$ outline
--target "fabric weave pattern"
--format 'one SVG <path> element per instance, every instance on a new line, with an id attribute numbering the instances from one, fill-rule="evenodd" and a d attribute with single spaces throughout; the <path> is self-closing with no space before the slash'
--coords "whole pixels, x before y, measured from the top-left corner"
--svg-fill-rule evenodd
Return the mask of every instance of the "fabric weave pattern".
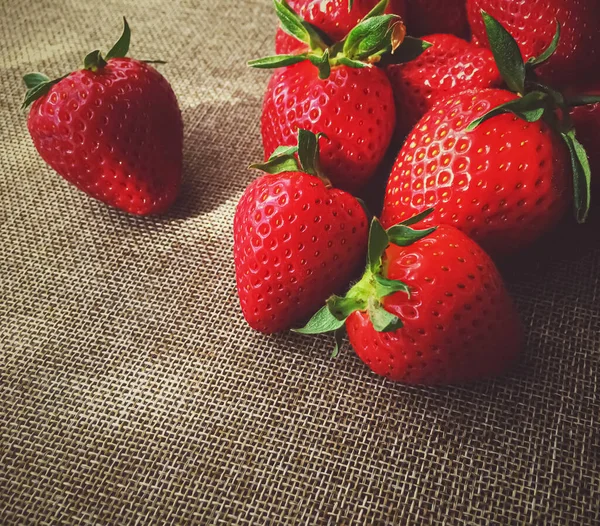
<path id="1" fill-rule="evenodd" d="M 551 240 L 524 254 L 524 263 L 505 265 L 504 271 L 528 330 L 527 350 L 518 368 L 505 378 L 470 387 L 430 389 L 396 386 L 372 375 L 348 347 L 336 361 L 329 358 L 330 340 L 290 335 L 267 337 L 255 333 L 244 323 L 235 295 L 232 254 L 232 223 L 236 202 L 255 174 L 245 167 L 262 156 L 259 128 L 262 97 L 269 75 L 246 68 L 245 61 L 271 52 L 276 21 L 268 0 L 96 2 L 85 0 L 59 2 L 0 0 L 0 441 L 0 523 L 5 524 L 364 524 L 600 524 L 600 218 L 596 210 L 589 226 L 576 229 L 570 222 Z M 26 131 L 26 113 L 19 109 L 24 89 L 19 78 L 31 70 L 57 75 L 75 68 L 90 49 L 109 47 L 121 30 L 121 15 L 127 16 L 132 28 L 132 57 L 168 60 L 160 69 L 177 93 L 185 122 L 185 167 L 183 192 L 171 212 L 160 218 L 137 218 L 112 210 L 75 190 L 42 163 Z"/>

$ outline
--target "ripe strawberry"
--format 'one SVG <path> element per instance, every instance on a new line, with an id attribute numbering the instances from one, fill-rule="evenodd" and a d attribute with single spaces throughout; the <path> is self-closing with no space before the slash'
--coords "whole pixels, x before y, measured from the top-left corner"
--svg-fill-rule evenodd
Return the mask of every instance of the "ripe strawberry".
<path id="1" fill-rule="evenodd" d="M 97 50 L 86 57 L 83 69 L 52 81 L 38 72 L 23 77 L 28 88 L 24 106 L 33 103 L 28 119 L 28 127 L 36 149 L 44 160 L 64 178 L 91 196 L 109 205 L 133 214 L 145 215 L 165 211 L 176 198 L 180 184 L 182 167 L 183 128 L 181 115 L 176 98 L 168 82 L 152 67 L 146 63 L 124 57 L 128 52 L 130 33 L 127 21 L 121 38 L 104 59 Z"/>
<path id="2" fill-rule="evenodd" d="M 482 13 L 498 68 L 508 86 L 521 96 L 502 90 L 467 91 L 438 102 L 416 126 L 400 153 L 388 183 L 382 217 L 383 225 L 390 226 L 428 207 L 435 207 L 437 211 L 427 220 L 458 227 L 495 254 L 508 253 L 523 247 L 550 230 L 559 222 L 570 201 L 574 198 L 577 218 L 582 223 L 588 215 L 590 203 L 590 170 L 587 156 L 568 118 L 564 116 L 565 99 L 561 94 L 537 81 L 535 70 L 551 59 L 559 41 L 559 31 L 548 49 L 525 64 L 513 37 L 492 16 Z"/>
<path id="3" fill-rule="evenodd" d="M 508 29 L 517 41 L 525 59 L 538 56 L 549 46 L 555 33 L 556 21 L 562 26 L 561 41 L 557 51 L 539 71 L 540 76 L 547 82 L 562 85 L 572 83 L 574 79 L 580 79 L 591 74 L 597 75 L 597 69 L 600 64 L 600 41 L 597 37 L 600 18 L 600 3 L 596 0 L 467 0 L 468 14 L 474 40 L 488 46 L 485 26 L 481 17 L 481 10 L 486 11 Z"/>
<path id="4" fill-rule="evenodd" d="M 352 346 L 360 358 L 378 375 L 409 384 L 435 385 L 468 382 L 502 374 L 515 360 L 521 349 L 523 340 L 521 324 L 498 271 L 489 257 L 477 244 L 455 228 L 447 226 L 421 231 L 412 230 L 409 226 L 415 219 L 385 232 L 375 218 L 372 225 L 369 243 L 369 263 L 364 276 L 343 298 L 332 297 L 307 326 L 297 332 L 311 334 L 346 329 Z"/>
<path id="5" fill-rule="evenodd" d="M 300 129 L 297 148 L 281 148 L 267 163 L 257 166 L 270 173 L 254 181 L 246 190 L 237 207 L 234 222 L 234 256 L 238 293 L 243 314 L 253 328 L 264 333 L 274 333 L 287 329 L 316 312 L 328 296 L 343 289 L 359 269 L 367 244 L 368 222 L 365 212 L 358 200 L 346 192 L 332 188 L 315 174 L 319 137 Z M 297 151 L 301 168 L 293 156 Z"/>
<path id="6" fill-rule="evenodd" d="M 311 47 L 309 52 L 271 57 L 249 62 L 255 68 L 283 68 L 274 74 L 268 85 L 264 101 L 261 127 L 265 157 L 268 158 L 278 145 L 293 145 L 298 128 L 327 134 L 322 147 L 322 166 L 334 185 L 356 193 L 368 183 L 384 156 L 395 128 L 395 108 L 391 86 L 384 72 L 371 64 L 387 53 L 393 53 L 390 60 L 398 62 L 410 60 L 420 54 L 427 45 L 419 40 L 405 37 L 405 28 L 395 15 L 381 15 L 387 2 L 382 2 L 341 42 L 328 47 L 312 27 L 303 22 L 283 0 L 277 0 L 275 4 L 280 20 L 289 32 Z"/>
<path id="7" fill-rule="evenodd" d="M 397 134 L 403 139 L 420 119 L 433 105 L 436 100 L 447 95 L 469 89 L 479 89 L 500 86 L 502 79 L 496 65 L 491 51 L 449 34 L 437 34 L 423 37 L 432 46 L 425 50 L 421 56 L 409 63 L 386 66 L 386 71 L 393 88 L 397 113 Z"/>
<path id="8" fill-rule="evenodd" d="M 349 4 L 349 0 L 289 0 L 289 5 L 304 20 L 327 35 L 333 41 L 341 41 L 376 5 L 378 0 L 355 0 Z M 300 46 L 307 47 L 292 36 L 279 27 L 276 34 L 275 49 L 277 54 L 286 54 L 296 52 Z M 405 10 L 404 0 L 390 0 L 385 13 L 404 16 Z"/>
<path id="9" fill-rule="evenodd" d="M 488 89 L 479 91 L 469 91 L 443 99 L 418 123 L 401 150 L 389 179 L 382 216 L 384 226 L 389 227 L 431 207 L 436 211 L 425 221 L 434 224 L 449 224 L 459 228 L 494 254 L 510 253 L 526 245 L 554 227 L 562 217 L 572 197 L 569 180 L 569 163 L 566 149 L 549 126 L 543 121 L 528 123 L 510 114 L 500 115 L 483 123 L 472 132 L 467 129 L 468 125 L 499 105 L 518 99 L 516 95 L 504 90 Z"/>
<path id="10" fill-rule="evenodd" d="M 361 69 L 341 65 L 333 68 L 328 79 L 320 79 L 314 66 L 306 61 L 283 69 L 275 73 L 268 84 L 262 112 L 261 125 L 265 157 L 270 156 L 279 144 L 291 144 L 295 133 L 300 127 L 315 132 L 324 131 L 329 139 L 324 139 L 322 149 L 322 164 L 334 185 L 352 192 L 359 192 L 373 175 L 382 160 L 391 140 L 395 126 L 395 108 L 392 90 L 385 74 L 381 69 L 371 66 Z"/>
<path id="11" fill-rule="evenodd" d="M 465 2 L 465 0 L 407 0 L 407 25 L 412 35 L 419 36 L 436 33 L 447 33 L 466 38 L 469 32 Z"/>

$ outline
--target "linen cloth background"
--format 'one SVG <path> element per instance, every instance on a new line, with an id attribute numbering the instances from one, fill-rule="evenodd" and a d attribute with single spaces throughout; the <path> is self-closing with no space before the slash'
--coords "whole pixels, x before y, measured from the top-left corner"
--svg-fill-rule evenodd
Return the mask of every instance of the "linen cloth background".
<path id="1" fill-rule="evenodd" d="M 600 220 L 578 230 L 572 224 L 503 268 L 528 330 L 527 350 L 519 366 L 503 379 L 462 388 L 409 388 L 377 378 L 347 349 L 337 361 L 329 358 L 331 340 L 290 335 L 267 337 L 254 333 L 244 324 L 235 293 L 232 253 L 232 220 L 237 199 L 255 175 L 245 167 L 261 157 L 259 118 L 267 73 L 246 69 L 245 60 L 271 53 L 275 20 L 268 0 L 240 1 L 0 0 L 0 523 L 5 524 L 182 524 L 585 524 L 600 524 L 600 311 Z M 33 69 L 57 76 L 76 67 L 87 52 L 100 46 L 106 51 L 121 32 L 121 15 L 127 15 L 133 30 L 131 57 L 167 59 L 160 69 L 177 92 L 185 123 L 185 183 L 178 203 L 166 217 L 141 219 L 114 211 L 80 193 L 47 168 L 35 152 L 26 129 L 26 113 L 19 109 L 24 90 L 20 77 Z"/>

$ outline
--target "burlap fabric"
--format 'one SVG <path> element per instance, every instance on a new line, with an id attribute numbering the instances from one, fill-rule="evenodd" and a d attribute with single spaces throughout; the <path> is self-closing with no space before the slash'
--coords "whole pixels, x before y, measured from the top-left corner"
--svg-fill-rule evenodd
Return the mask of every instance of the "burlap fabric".
<path id="1" fill-rule="evenodd" d="M 397 524 L 600 524 L 600 249 L 598 221 L 583 230 L 563 229 L 561 235 L 527 253 L 525 262 L 504 267 L 528 330 L 527 349 L 520 366 L 504 379 L 464 388 L 424 389 L 394 385 L 371 375 L 349 349 L 335 362 L 329 358 L 330 341 L 289 335 L 266 337 L 254 333 L 244 324 L 235 295 L 232 255 L 232 219 L 237 199 L 254 176 L 245 166 L 260 157 L 259 119 L 262 94 L 269 75 L 245 68 L 245 60 L 270 52 L 275 21 L 268 1 L 27 1 L 0 1 L 0 403 L 0 523 L 5 524 Z M 18 109 L 23 92 L 20 75 L 34 69 L 56 75 L 72 69 L 90 49 L 111 44 L 121 30 L 121 14 L 127 14 L 133 29 L 133 55 L 142 58 L 165 58 L 169 63 L 161 68 L 178 94 L 185 121 L 185 183 L 181 197 L 169 216 L 143 220 L 109 209 L 75 190 L 45 166 L 36 153 L 26 132 L 26 114 Z"/>

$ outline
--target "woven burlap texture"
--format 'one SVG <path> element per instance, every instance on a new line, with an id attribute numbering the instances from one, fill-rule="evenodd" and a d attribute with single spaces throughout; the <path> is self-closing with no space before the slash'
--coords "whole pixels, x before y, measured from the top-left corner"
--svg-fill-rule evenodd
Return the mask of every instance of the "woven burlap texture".
<path id="1" fill-rule="evenodd" d="M 236 299 L 232 253 L 232 220 L 237 200 L 255 174 L 245 168 L 261 156 L 259 117 L 268 74 L 247 69 L 244 61 L 271 52 L 275 20 L 268 1 L 37 1 L 0 0 L 0 524 L 401 524 L 600 524 L 600 387 L 600 227 L 572 229 L 504 269 L 527 328 L 527 350 L 519 366 L 503 379 L 470 387 L 437 389 L 409 388 L 374 377 L 348 348 L 337 361 L 329 358 L 331 341 L 290 335 L 267 337 L 254 333 L 245 325 Z M 178 95 L 185 123 L 185 181 L 181 197 L 167 217 L 142 219 L 114 211 L 78 192 L 49 169 L 36 154 L 26 129 L 26 112 L 20 110 L 23 73 L 37 69 L 56 76 L 74 68 L 91 49 L 108 47 L 120 33 L 122 14 L 127 15 L 133 29 L 132 56 L 168 60 L 161 69 Z"/>

